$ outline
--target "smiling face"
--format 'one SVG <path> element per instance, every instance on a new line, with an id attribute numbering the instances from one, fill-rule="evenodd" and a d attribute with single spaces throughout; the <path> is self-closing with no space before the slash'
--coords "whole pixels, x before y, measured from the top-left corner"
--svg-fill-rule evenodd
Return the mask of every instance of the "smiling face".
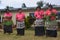
<path id="1" fill-rule="evenodd" d="M 18 9 L 19 13 L 22 13 L 22 9 Z"/>
<path id="2" fill-rule="evenodd" d="M 53 8 L 53 6 L 51 5 L 49 5 L 48 9 L 51 11 Z"/>
<path id="3" fill-rule="evenodd" d="M 23 10 L 19 10 L 19 13 L 23 12 L 21 11 Z"/>
<path id="4" fill-rule="evenodd" d="M 6 9 L 6 13 L 9 13 L 11 11 L 7 10 Z"/>
<path id="5" fill-rule="evenodd" d="M 48 8 L 51 12 L 52 8 L 51 7 Z"/>
<path id="6" fill-rule="evenodd" d="M 38 7 L 37 6 L 36 11 L 40 11 L 41 9 L 42 8 Z"/>
<path id="7" fill-rule="evenodd" d="M 40 11 L 39 7 L 38 9 L 37 7 L 37 11 Z"/>

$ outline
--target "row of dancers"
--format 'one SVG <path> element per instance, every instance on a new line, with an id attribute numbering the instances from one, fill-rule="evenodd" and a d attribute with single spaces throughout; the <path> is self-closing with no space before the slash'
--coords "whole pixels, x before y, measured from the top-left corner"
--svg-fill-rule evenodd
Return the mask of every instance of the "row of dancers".
<path id="1" fill-rule="evenodd" d="M 56 19 L 57 10 L 52 7 L 54 6 L 50 5 L 49 5 L 47 10 L 44 12 L 44 11 L 41 7 L 37 7 L 35 13 L 34 11 L 34 15 L 36 19 L 34 23 L 35 25 L 35 36 L 42 36 L 46 34 L 46 36 L 53 37 L 57 37 L 57 27 L 58 29 Z M 24 35 L 25 33 L 25 21 L 24 23 L 25 18 L 25 14 L 22 10 L 21 7 L 19 10 L 18 8 L 18 13 L 16 13 L 16 18 L 17 24 L 16 22 L 17 28 L 16 26 L 17 31 L 17 35 Z M 11 34 L 13 32 L 12 27 L 13 23 L 12 18 L 13 15 L 12 14 L 9 10 L 10 9 L 6 9 L 6 12 L 4 14 L 3 26 L 4 34 L 9 33 L 7 34 Z M 46 18 L 45 22 L 44 23 L 44 18 Z M 45 32 L 45 28 L 46 26 L 46 30 Z"/>

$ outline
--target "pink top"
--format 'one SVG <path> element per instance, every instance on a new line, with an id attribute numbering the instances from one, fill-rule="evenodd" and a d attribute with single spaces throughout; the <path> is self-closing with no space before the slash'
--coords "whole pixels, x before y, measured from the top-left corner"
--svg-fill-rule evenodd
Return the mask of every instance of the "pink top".
<path id="1" fill-rule="evenodd" d="M 46 15 L 50 16 L 51 15 L 51 11 L 49 9 L 46 11 Z M 52 12 L 55 14 L 58 12 L 54 9 L 52 9 Z"/>
<path id="2" fill-rule="evenodd" d="M 57 18 L 54 16 L 52 16 L 51 15 L 51 12 L 53 12 L 55 15 L 57 13 L 56 9 L 51 9 L 53 10 L 51 11 L 48 9 L 46 12 L 46 16 L 50 16 L 52 17 L 51 18 L 51 20 L 55 20 Z"/>
<path id="3" fill-rule="evenodd" d="M 17 13 L 16 16 L 16 20 L 20 21 L 24 21 L 25 15 L 24 13 L 19 14 L 21 13 Z"/>
<path id="4" fill-rule="evenodd" d="M 12 13 L 8 12 L 10 13 L 6 13 L 5 12 L 4 17 L 12 17 Z"/>
<path id="5" fill-rule="evenodd" d="M 12 14 L 13 13 L 8 12 L 10 13 L 5 13 L 4 16 L 4 20 L 11 20 Z M 6 19 L 6 17 L 7 17 L 7 18 Z"/>
<path id="6" fill-rule="evenodd" d="M 40 11 L 35 11 L 34 17 L 35 15 L 36 19 L 42 19 L 44 14 L 44 11 L 42 10 Z"/>

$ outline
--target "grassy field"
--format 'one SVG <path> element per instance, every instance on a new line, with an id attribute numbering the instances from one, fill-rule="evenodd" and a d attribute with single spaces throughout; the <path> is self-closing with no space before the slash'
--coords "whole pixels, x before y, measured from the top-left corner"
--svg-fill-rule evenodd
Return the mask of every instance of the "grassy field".
<path id="1" fill-rule="evenodd" d="M 26 30 L 25 32 L 25 36 L 18 36 L 16 35 L 16 31 L 14 29 L 14 31 L 11 35 L 5 34 L 2 33 L 4 32 L 0 32 L 0 40 L 60 40 L 60 32 L 58 32 L 58 37 L 54 38 L 55 37 L 51 37 L 41 36 L 37 37 L 39 36 L 34 36 L 34 30 Z"/>

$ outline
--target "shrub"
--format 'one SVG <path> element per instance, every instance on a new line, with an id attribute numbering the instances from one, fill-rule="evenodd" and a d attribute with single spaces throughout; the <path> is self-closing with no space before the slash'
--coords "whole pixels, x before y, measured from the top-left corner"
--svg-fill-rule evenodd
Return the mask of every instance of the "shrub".
<path id="1" fill-rule="evenodd" d="M 26 29 L 32 28 L 31 27 L 31 26 L 34 22 L 35 20 L 36 19 L 29 16 L 28 15 L 26 19 L 25 17 L 25 25 Z"/>
<path id="2" fill-rule="evenodd" d="M 25 29 L 30 28 L 29 21 L 28 23 L 29 17 L 28 15 L 26 19 L 25 17 L 25 26 L 27 28 Z"/>

